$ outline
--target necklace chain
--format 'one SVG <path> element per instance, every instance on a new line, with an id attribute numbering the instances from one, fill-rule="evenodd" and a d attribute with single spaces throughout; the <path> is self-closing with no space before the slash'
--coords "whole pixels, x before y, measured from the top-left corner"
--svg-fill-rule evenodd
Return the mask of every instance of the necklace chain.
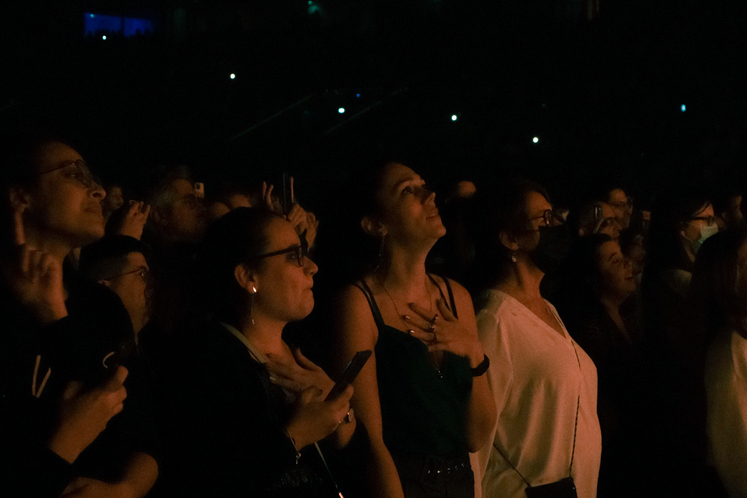
<path id="1" fill-rule="evenodd" d="M 396 302 L 388 290 L 382 278 L 378 274 L 374 274 L 383 288 L 385 292 L 392 304 L 399 317 L 400 320 L 408 329 L 412 326 L 405 321 L 401 312 L 400 312 Z M 443 374 L 441 370 L 438 366 L 437 360 L 434 354 L 430 354 L 431 364 L 438 374 L 439 378 L 443 379 Z M 432 311 L 432 304 L 431 293 L 428 287 L 428 283 L 426 279 L 426 290 L 428 294 L 429 300 L 429 311 Z"/>

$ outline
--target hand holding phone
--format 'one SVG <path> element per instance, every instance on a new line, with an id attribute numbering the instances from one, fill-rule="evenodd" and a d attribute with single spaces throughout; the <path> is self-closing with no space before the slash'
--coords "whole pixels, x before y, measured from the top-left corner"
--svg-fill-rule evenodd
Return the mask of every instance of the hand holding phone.
<path id="1" fill-rule="evenodd" d="M 372 354 L 371 350 L 358 351 L 348 364 L 332 389 L 326 397 L 325 401 L 332 400 L 338 397 L 355 379 Z"/>

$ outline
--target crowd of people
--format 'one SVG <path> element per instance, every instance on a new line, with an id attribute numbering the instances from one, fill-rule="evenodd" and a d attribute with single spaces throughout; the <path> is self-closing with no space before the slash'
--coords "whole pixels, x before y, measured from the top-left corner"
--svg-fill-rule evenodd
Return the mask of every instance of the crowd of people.
<path id="1" fill-rule="evenodd" d="M 453 184 L 442 202 L 414 169 L 391 157 L 369 158 L 354 168 L 343 210 L 321 221 L 297 202 L 293 192 L 266 183 L 215 188 L 195 181 L 184 166 L 163 169 L 138 198 L 128 195 L 130 186 L 99 181 L 76 149 L 58 138 L 31 134 L 7 144 L 2 172 L 4 230 L 0 298 L 4 310 L 0 378 L 0 496 L 57 497 L 514 497 L 747 496 L 747 234 L 739 189 L 712 191 L 682 187 L 659 194 L 649 212 L 638 206 L 624 185 L 610 181 L 557 206 L 545 187 L 527 179 L 505 178 L 492 184 Z M 372 354 L 350 385 L 333 389 L 349 361 L 361 350 Z M 317 272 L 328 274 L 319 291 L 313 291 Z"/>

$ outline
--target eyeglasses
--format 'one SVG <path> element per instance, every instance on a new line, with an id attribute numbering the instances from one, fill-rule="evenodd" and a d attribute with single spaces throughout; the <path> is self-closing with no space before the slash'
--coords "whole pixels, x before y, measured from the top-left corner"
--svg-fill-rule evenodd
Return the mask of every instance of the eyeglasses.
<path id="1" fill-rule="evenodd" d="M 632 210 L 633 202 L 634 202 L 634 198 L 629 196 L 626 202 L 621 201 L 619 202 L 607 203 L 614 207 L 621 210 L 624 209 Z"/>
<path id="2" fill-rule="evenodd" d="M 707 226 L 712 226 L 715 222 L 715 217 L 713 216 L 706 216 L 704 217 L 692 217 L 689 219 L 694 220 L 701 220 L 706 221 Z"/>
<path id="3" fill-rule="evenodd" d="M 140 266 L 139 268 L 131 271 L 109 277 L 103 280 L 109 280 L 131 274 L 137 273 L 142 278 L 145 283 L 149 282 L 150 271 L 148 267 Z"/>
<path id="4" fill-rule="evenodd" d="M 52 169 L 38 173 L 41 175 L 47 174 L 61 169 L 70 168 L 70 172 L 65 175 L 76 180 L 88 189 L 94 185 L 98 185 L 98 184 L 87 165 L 83 159 L 79 159 L 74 161 L 65 163 Z"/>
<path id="5" fill-rule="evenodd" d="M 544 226 L 548 227 L 562 224 L 563 223 L 562 219 L 551 210 L 545 210 L 542 215 L 530 219 L 525 222 L 525 229 L 531 231 L 535 229 L 531 228 L 526 228 L 526 227 L 531 226 L 532 222 L 536 220 L 542 219 Z"/>
<path id="6" fill-rule="evenodd" d="M 276 251 L 269 253 L 260 255 L 251 259 L 256 260 L 263 259 L 269 257 L 286 254 L 292 254 L 296 262 L 299 267 L 303 267 L 305 263 L 305 259 L 308 254 L 308 249 L 306 244 L 303 238 L 300 240 L 302 241 L 301 245 L 294 245 L 288 248 L 282 250 Z"/>

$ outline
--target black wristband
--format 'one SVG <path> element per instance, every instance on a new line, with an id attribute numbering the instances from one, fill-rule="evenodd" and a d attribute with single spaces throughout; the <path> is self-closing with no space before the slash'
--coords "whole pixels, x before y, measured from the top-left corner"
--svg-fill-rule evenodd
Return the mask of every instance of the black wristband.
<path id="1" fill-rule="evenodd" d="M 472 376 L 477 377 L 481 376 L 488 370 L 490 363 L 489 358 L 485 354 L 483 361 L 476 367 L 471 369 Z"/>

